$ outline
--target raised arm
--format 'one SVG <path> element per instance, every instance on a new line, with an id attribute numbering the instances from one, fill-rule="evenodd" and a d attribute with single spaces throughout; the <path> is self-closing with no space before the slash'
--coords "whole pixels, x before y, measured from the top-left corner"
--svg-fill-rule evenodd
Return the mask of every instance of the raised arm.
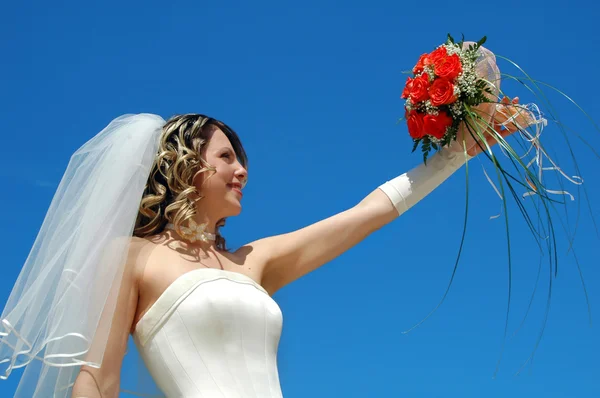
<path id="1" fill-rule="evenodd" d="M 117 398 L 119 394 L 121 368 L 127 345 L 128 337 L 132 328 L 138 301 L 138 280 L 135 264 L 136 253 L 140 245 L 133 243 L 128 257 L 118 294 L 115 311 L 112 319 L 102 319 L 99 327 L 109 327 L 110 329 L 101 367 L 97 368 L 83 365 L 72 389 L 72 398 Z M 92 342 L 92 351 L 94 348 L 94 342 Z"/>
<path id="2" fill-rule="evenodd" d="M 265 262 L 262 275 L 262 283 L 266 290 L 272 293 L 335 258 L 361 241 L 370 234 L 393 220 L 411 207 L 428 194 L 463 165 L 465 161 L 463 153 L 443 149 L 428 160 L 427 165 L 422 164 L 384 184 L 372 192 L 354 207 L 314 224 L 293 232 L 263 239 L 252 244 L 254 248 L 264 254 Z"/>

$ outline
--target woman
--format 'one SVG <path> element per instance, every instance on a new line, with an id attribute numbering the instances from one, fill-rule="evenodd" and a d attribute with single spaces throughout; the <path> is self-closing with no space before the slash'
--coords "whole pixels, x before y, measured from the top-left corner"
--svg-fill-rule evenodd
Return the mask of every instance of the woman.
<path id="1" fill-rule="evenodd" d="M 413 206 L 482 149 L 482 144 L 463 132 L 450 148 L 443 148 L 424 164 L 381 185 L 354 207 L 297 231 L 252 242 L 229 252 L 219 229 L 228 217 L 240 214 L 244 187 L 248 179 L 247 158 L 237 134 L 223 122 L 198 114 L 175 116 L 166 122 L 155 115 L 129 115 L 117 119 L 74 154 L 31 253 L 2 315 L 0 364 L 4 363 L 6 377 L 14 368 L 27 367 L 16 396 L 115 397 L 119 395 L 121 366 L 130 332 L 154 380 L 167 397 L 281 397 L 276 360 L 282 321 L 280 309 L 270 296 L 281 288 L 335 258 Z M 495 107 L 511 107 L 506 104 L 485 104 L 480 112 L 495 115 Z M 514 132 L 517 127 L 493 125 L 504 137 Z M 41 363 L 41 368 L 34 372 L 34 363 Z M 488 144 L 496 143 L 489 134 Z"/>

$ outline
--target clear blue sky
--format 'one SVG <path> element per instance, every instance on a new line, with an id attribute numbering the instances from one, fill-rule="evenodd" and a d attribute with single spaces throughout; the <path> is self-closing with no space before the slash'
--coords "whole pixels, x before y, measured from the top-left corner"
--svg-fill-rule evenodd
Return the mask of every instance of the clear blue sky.
<path id="1" fill-rule="evenodd" d="M 4 2 L 0 12 L 0 123 L 4 148 L 0 202 L 4 211 L 4 227 L 0 233 L 4 259 L 0 281 L 0 303 L 5 302 L 39 228 L 71 153 L 119 114 L 151 111 L 166 118 L 176 113 L 201 112 L 222 119 L 239 132 L 250 156 L 250 180 L 241 217 L 230 219 L 224 232 L 231 247 L 265 236 L 294 230 L 354 205 L 378 185 L 420 163 L 419 154 L 411 155 L 406 126 L 395 122 L 404 113 L 399 95 L 405 78 L 400 72 L 411 68 L 420 54 L 442 42 L 448 32 L 476 40 L 488 34 L 488 48 L 511 58 L 537 78 L 561 88 L 583 105 L 593 118 L 600 121 L 597 37 L 599 6 L 591 0 L 566 2 L 553 0 L 517 2 L 432 1 L 411 3 L 396 1 L 305 1 L 300 2 L 268 1 L 242 2 L 153 1 L 53 2 Z M 508 339 L 497 379 L 492 379 L 502 342 L 507 294 L 507 266 L 505 228 L 502 219 L 488 220 L 501 206 L 475 160 L 471 184 L 471 212 L 465 252 L 451 294 L 435 316 L 408 335 L 400 334 L 427 314 L 443 293 L 453 265 L 463 219 L 464 168 L 409 212 L 339 258 L 275 294 L 285 316 L 278 360 L 284 397 L 600 397 L 600 333 L 600 275 L 597 251 L 599 241 L 584 207 L 575 246 L 586 279 L 596 326 L 590 329 L 579 276 L 562 237 L 558 278 L 554 280 L 551 314 L 534 362 L 520 376 L 513 376 L 533 348 L 541 324 L 548 279 L 546 268 L 529 318 L 516 337 Z M 514 275 L 510 334 L 516 330 L 525 312 L 537 272 L 538 255 L 511 198 Z M 573 138 L 596 218 L 600 219 L 599 160 Z M 551 96 L 562 120 L 596 145 L 599 135 L 576 109 L 557 96 Z M 570 175 L 574 173 L 556 127 L 551 125 L 544 134 Z M 0 397 L 11 396 L 18 381 L 16 377 L 0 382 Z M 520 90 L 526 102 L 534 99 Z"/>

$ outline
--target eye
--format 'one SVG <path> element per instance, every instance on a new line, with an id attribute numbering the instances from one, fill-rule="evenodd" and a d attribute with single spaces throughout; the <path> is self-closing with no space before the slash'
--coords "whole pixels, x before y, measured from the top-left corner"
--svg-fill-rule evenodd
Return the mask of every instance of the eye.
<path id="1" fill-rule="evenodd" d="M 221 158 L 231 159 L 231 155 L 230 152 L 224 152 L 221 156 Z"/>

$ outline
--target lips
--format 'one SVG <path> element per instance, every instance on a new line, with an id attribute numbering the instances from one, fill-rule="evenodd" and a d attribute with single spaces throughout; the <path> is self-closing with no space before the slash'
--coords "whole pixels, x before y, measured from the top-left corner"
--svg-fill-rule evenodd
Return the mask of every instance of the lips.
<path id="1" fill-rule="evenodd" d="M 240 197 L 243 196 L 242 189 L 242 185 L 238 183 L 231 183 L 233 184 L 228 184 L 228 185 L 232 190 L 240 195 Z"/>

